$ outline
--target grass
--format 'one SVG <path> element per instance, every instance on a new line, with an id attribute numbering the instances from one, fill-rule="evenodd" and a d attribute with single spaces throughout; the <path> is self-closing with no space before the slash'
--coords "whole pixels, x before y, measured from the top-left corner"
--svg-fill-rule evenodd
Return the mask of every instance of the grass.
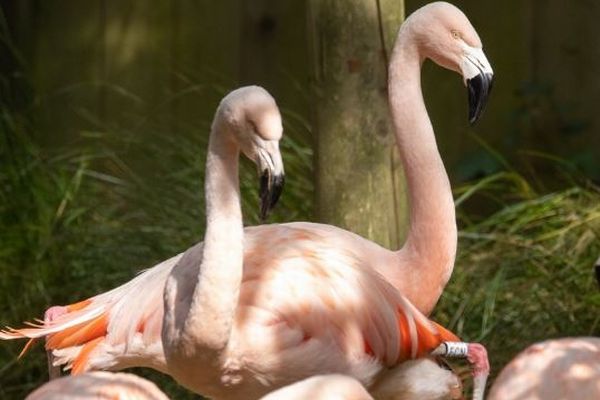
<path id="1" fill-rule="evenodd" d="M 497 211 L 475 223 L 464 209 L 458 216 L 464 225 L 459 234 L 459 252 L 454 274 L 434 315 L 467 339 L 484 343 L 488 347 L 494 376 L 499 372 L 502 366 L 528 345 L 544 339 L 569 336 L 597 336 L 600 332 L 600 317 L 596 311 L 600 305 L 600 293 L 593 275 L 593 266 L 600 253 L 600 192 L 596 186 L 586 183 L 547 194 L 538 194 L 522 177 L 511 171 L 459 189 L 459 194 L 471 193 L 497 203 Z"/>

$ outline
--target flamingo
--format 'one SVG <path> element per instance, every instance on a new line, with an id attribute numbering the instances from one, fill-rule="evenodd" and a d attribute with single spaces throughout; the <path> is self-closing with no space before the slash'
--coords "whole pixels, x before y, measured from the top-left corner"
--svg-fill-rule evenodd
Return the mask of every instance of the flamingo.
<path id="1" fill-rule="evenodd" d="M 113 373 L 101 371 L 96 371 L 80 375 L 64 377 L 50 381 L 27 396 L 26 400 L 105 400 L 109 399 L 146 400 L 168 400 L 168 397 L 153 383 L 145 379 L 129 373 Z"/>
<path id="2" fill-rule="evenodd" d="M 475 122 L 480 116 L 491 85 L 492 70 L 481 48 L 480 39 L 464 14 L 448 3 L 438 2 L 424 7 L 412 14 L 401 27 L 391 60 L 389 88 L 393 121 L 411 193 L 411 227 L 405 247 L 394 253 L 349 232 L 333 226 L 305 223 L 270 225 L 242 229 L 239 214 L 238 189 L 231 182 L 238 177 L 231 165 L 220 165 L 227 179 L 215 182 L 207 179 L 207 203 L 218 204 L 232 213 L 217 210 L 214 219 L 208 218 L 206 248 L 202 243 L 150 269 L 121 287 L 75 304 L 49 308 L 42 326 L 3 332 L 2 339 L 49 336 L 47 347 L 53 350 L 57 364 L 71 366 L 75 373 L 93 369 L 118 369 L 133 366 L 148 366 L 170 374 L 190 389 L 220 398 L 255 398 L 272 390 L 316 374 L 342 373 L 370 386 L 386 375 L 387 368 L 411 358 L 427 355 L 445 341 L 455 341 L 458 337 L 424 317 L 418 310 L 431 311 L 451 273 L 456 247 L 456 226 L 448 179 L 436 146 L 433 130 L 425 108 L 420 87 L 420 66 L 426 57 L 462 74 L 469 89 L 470 122 Z M 244 119 L 234 127 L 245 129 L 245 134 L 238 132 L 239 146 L 261 136 L 276 137 L 280 124 Z M 464 352 L 475 365 L 480 378 L 486 376 L 487 358 L 481 345 L 469 344 Z M 227 128 L 216 119 L 212 129 Z"/>
<path id="3" fill-rule="evenodd" d="M 545 341 L 532 345 L 519 354 L 508 364 L 504 367 L 491 388 L 488 400 L 547 400 L 570 399 L 600 399 L 600 338 L 590 337 L 581 337 L 577 338 L 565 338 Z"/>
<path id="4" fill-rule="evenodd" d="M 266 225 L 243 229 L 240 203 L 237 161 L 240 150 L 254 159 L 281 160 L 276 143 L 281 138 L 281 124 L 274 101 L 249 101 L 247 92 L 236 91 L 226 97 L 216 113 L 209 142 L 205 184 L 207 226 L 204 241 L 186 251 L 170 272 L 165 284 L 162 340 L 167 372 L 180 383 L 194 392 L 220 399 L 259 398 L 272 390 L 318 374 L 335 373 L 353 377 L 365 385 L 372 385 L 381 376 L 386 381 L 386 367 L 392 368 L 404 361 L 433 354 L 452 355 L 454 348 L 474 364 L 476 378 L 486 378 L 489 369 L 485 349 L 479 344 L 457 344 L 458 337 L 425 317 L 383 277 L 348 250 L 337 248 L 328 235 L 299 224 Z M 269 117 L 270 124 L 260 123 L 257 114 Z"/>
<path id="5" fill-rule="evenodd" d="M 25 400 L 86 400 L 114 398 L 137 400 L 167 400 L 167 396 L 158 389 L 153 383 L 129 373 L 113 373 L 101 371 L 96 371 L 78 375 L 73 375 L 48 382 L 29 395 Z M 462 386 L 459 378 L 447 369 L 439 367 L 437 363 L 428 358 L 410 361 L 401 365 L 395 372 L 393 387 L 377 388 L 377 398 L 383 400 L 392 400 L 449 399 L 456 400 L 462 398 Z M 260 400 L 303 400 L 309 398 L 316 400 L 342 399 L 347 400 L 373 400 L 373 398 L 357 380 L 344 375 L 332 374 L 314 376 L 279 389 L 264 396 Z"/>

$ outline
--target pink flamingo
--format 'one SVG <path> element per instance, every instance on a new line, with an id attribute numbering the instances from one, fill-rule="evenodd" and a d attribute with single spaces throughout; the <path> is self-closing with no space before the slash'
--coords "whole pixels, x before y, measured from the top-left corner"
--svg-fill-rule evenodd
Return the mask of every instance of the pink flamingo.
<path id="1" fill-rule="evenodd" d="M 3 338 L 50 336 L 46 346 L 55 352 L 57 364 L 71 365 L 74 373 L 97 368 L 117 369 L 135 365 L 149 366 L 169 373 L 191 389 L 221 398 L 256 397 L 268 391 L 318 373 L 342 373 L 355 377 L 368 386 L 385 373 L 385 369 L 404 360 L 428 354 L 445 340 L 457 340 L 455 336 L 425 318 L 394 289 L 398 286 L 424 310 L 433 307 L 451 272 L 456 244 L 456 230 L 451 193 L 420 91 L 420 65 L 426 57 L 463 74 L 469 88 L 472 123 L 480 115 L 491 83 L 491 69 L 481 50 L 481 41 L 463 13 L 447 3 L 433 3 L 412 14 L 399 33 L 390 68 L 390 99 L 393 119 L 411 191 L 411 230 L 405 247 L 394 253 L 342 229 L 329 226 L 305 223 L 259 226 L 242 230 L 239 209 L 236 164 L 234 152 L 211 156 L 223 181 L 207 173 L 208 228 L 205 247 L 200 243 L 186 252 L 156 266 L 121 287 L 71 306 L 50 308 L 44 326 L 5 332 Z M 253 139 L 278 136 L 273 124 L 250 119 L 253 102 L 242 97 L 238 109 L 229 106 L 229 113 L 217 113 L 211 138 L 220 127 L 238 134 L 239 146 L 253 144 Z M 487 373 L 480 346 L 465 347 L 482 376 Z M 234 149 L 231 139 L 212 148 L 221 151 Z M 233 116 L 233 124 L 229 126 L 217 117 Z M 162 305 L 162 289 L 170 274 L 165 290 L 165 309 Z"/>
<path id="2" fill-rule="evenodd" d="M 126 373 L 113 373 L 101 371 L 97 371 L 81 375 L 65 377 L 53 380 L 40 387 L 27 396 L 26 400 L 97 400 L 118 399 L 141 400 L 168 400 L 168 398 L 156 385 L 149 381 L 132 374 Z"/>
<path id="3" fill-rule="evenodd" d="M 489 400 L 548 400 L 571 399 L 600 399 L 600 338 L 586 337 L 549 340 L 532 345 L 518 355 L 508 364 L 504 368 L 495 381 L 490 391 Z"/>
<path id="4" fill-rule="evenodd" d="M 167 396 L 152 383 L 144 379 L 128 373 L 95 372 L 73 375 L 48 382 L 29 395 L 25 400 L 98 400 L 110 398 L 145 400 L 167 400 Z M 375 395 L 378 400 L 401 400 L 440 399 L 455 400 L 462 399 L 462 387 L 459 378 L 448 370 L 441 368 L 432 360 L 425 358 L 404 363 L 394 371 L 394 386 L 378 388 Z M 274 391 L 261 398 L 261 400 L 302 400 L 306 399 L 321 400 L 341 399 L 346 400 L 372 400 L 373 398 L 357 380 L 343 375 L 330 374 L 314 376 Z"/>

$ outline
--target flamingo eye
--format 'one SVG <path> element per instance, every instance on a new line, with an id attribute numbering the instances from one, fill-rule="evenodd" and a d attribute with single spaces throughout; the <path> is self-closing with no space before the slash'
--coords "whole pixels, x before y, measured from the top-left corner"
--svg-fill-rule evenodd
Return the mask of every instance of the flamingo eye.
<path id="1" fill-rule="evenodd" d="M 461 36 L 460 32 L 456 30 L 452 30 L 451 32 L 454 39 L 460 39 L 461 37 Z"/>

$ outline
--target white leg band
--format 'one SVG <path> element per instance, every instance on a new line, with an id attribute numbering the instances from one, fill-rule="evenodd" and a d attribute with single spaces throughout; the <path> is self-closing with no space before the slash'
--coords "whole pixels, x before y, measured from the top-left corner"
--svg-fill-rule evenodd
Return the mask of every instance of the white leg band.
<path id="1" fill-rule="evenodd" d="M 455 358 L 466 358 L 468 354 L 468 344 L 463 342 L 444 342 L 438 346 L 431 354 L 434 355 L 445 356 Z"/>

